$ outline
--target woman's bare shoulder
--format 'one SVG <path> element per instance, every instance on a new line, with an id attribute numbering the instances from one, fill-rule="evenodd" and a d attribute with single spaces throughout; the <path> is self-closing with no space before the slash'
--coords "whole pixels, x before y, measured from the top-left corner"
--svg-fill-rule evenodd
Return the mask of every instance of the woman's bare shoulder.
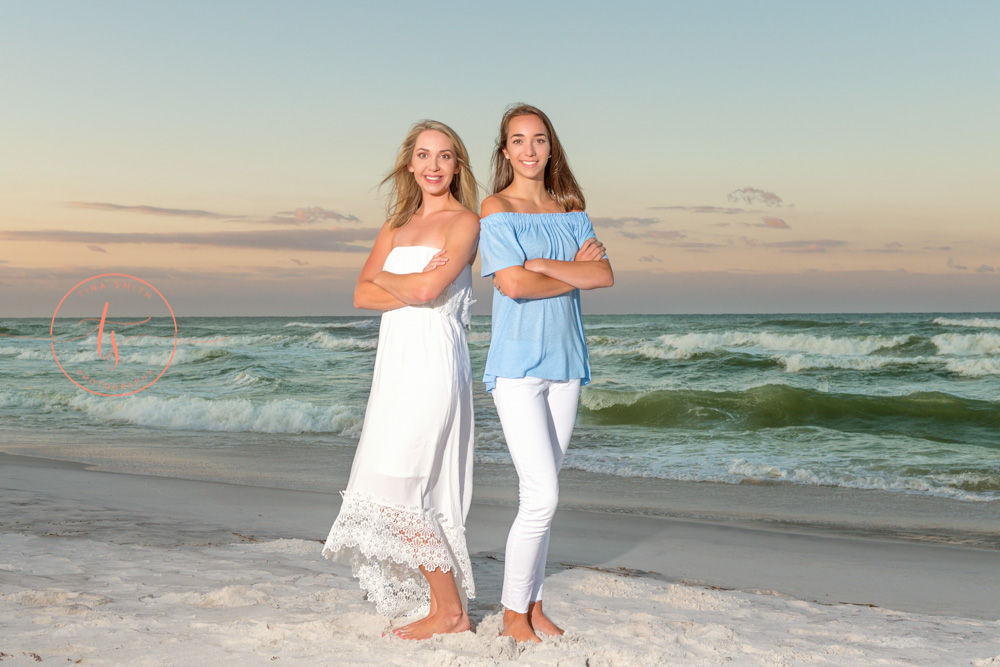
<path id="1" fill-rule="evenodd" d="M 481 206 L 481 217 L 485 217 L 492 214 L 502 212 L 508 212 L 513 210 L 512 202 L 503 194 L 497 193 L 484 199 Z"/>
<path id="2" fill-rule="evenodd" d="M 474 228 L 478 230 L 479 226 L 480 217 L 476 214 L 468 209 L 462 207 L 451 220 L 450 225 L 454 226 Z"/>

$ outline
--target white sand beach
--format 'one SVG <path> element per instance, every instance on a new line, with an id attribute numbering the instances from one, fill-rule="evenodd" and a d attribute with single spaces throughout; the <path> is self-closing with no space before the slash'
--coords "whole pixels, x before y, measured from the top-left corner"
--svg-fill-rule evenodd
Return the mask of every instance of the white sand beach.
<path id="1" fill-rule="evenodd" d="M 1000 552 L 968 547 L 829 535 L 743 524 L 574 510 L 561 511 L 553 538 L 546 601 L 547 611 L 567 629 L 566 635 L 529 647 L 499 636 L 503 540 L 514 509 L 505 505 L 476 504 L 469 519 L 469 538 L 479 597 L 468 606 L 475 628 L 470 632 L 413 643 L 382 635 L 394 622 L 375 613 L 345 566 L 321 559 L 319 549 L 340 497 L 335 494 L 89 470 L 82 463 L 0 454 L 2 529 L 0 536 L 0 658 L 6 664 L 187 665 L 227 664 L 366 665 L 721 665 L 1000 665 Z"/>

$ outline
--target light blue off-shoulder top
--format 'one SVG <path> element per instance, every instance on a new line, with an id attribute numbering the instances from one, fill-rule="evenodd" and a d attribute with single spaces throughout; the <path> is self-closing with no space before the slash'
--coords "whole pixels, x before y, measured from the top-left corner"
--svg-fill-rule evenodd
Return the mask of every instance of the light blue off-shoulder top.
<path id="1" fill-rule="evenodd" d="M 491 340 L 484 377 L 487 390 L 492 392 L 498 377 L 514 378 L 533 377 L 552 380 L 581 379 L 581 385 L 590 382 L 589 358 L 584 334 L 579 290 L 575 289 L 563 295 L 541 299 L 514 299 L 501 295 L 495 288 L 493 295 Z M 499 212 L 482 218 L 479 249 L 483 276 L 490 276 L 503 269 L 524 263 L 527 259 L 541 258 L 571 261 L 584 242 L 595 235 L 591 221 L 585 212 L 527 214 L 510 212 Z"/>

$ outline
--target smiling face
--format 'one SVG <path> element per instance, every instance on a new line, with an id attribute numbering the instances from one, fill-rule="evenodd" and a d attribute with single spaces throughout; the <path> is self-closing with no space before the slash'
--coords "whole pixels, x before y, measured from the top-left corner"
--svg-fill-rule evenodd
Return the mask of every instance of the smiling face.
<path id="1" fill-rule="evenodd" d="M 507 141 L 503 150 L 505 157 L 509 160 L 515 174 L 535 180 L 544 178 L 545 168 L 551 153 L 550 139 L 545 124 L 537 115 L 523 115 L 511 118 L 507 130 Z"/>
<path id="2" fill-rule="evenodd" d="M 418 134 L 408 167 L 422 191 L 428 195 L 440 195 L 448 192 L 453 178 L 459 171 L 460 167 L 452 141 L 442 132 L 435 130 L 426 130 Z"/>

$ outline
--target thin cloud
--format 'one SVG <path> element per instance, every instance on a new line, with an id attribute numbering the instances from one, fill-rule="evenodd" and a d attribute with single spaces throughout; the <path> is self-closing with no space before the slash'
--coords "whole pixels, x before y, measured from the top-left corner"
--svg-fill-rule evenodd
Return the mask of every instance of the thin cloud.
<path id="1" fill-rule="evenodd" d="M 776 229 L 790 229 L 790 226 L 782 219 L 775 217 L 764 217 L 761 223 L 756 226 L 759 226 Z"/>
<path id="2" fill-rule="evenodd" d="M 968 270 L 966 266 L 958 264 L 953 257 L 949 257 L 947 262 L 947 266 L 953 269 L 963 271 Z"/>
<path id="3" fill-rule="evenodd" d="M 180 272 L 168 267 L 138 266 L 124 265 L 115 269 L 120 272 L 141 277 L 155 284 L 166 284 L 182 282 L 197 286 L 204 292 L 207 285 L 233 281 L 264 283 L 273 280 L 301 281 L 328 280 L 349 281 L 352 287 L 357 277 L 357 270 L 317 265 L 308 268 L 252 265 L 215 267 L 211 269 L 199 270 L 190 268 Z M 25 268 L 0 267 L 0 281 L 8 280 L 12 283 L 49 285 L 55 288 L 60 287 L 64 290 L 80 280 L 82 276 L 95 275 L 107 272 L 107 265 L 96 264 L 91 266 Z"/>
<path id="4" fill-rule="evenodd" d="M 866 252 L 881 253 L 897 253 L 902 252 L 903 245 L 898 242 L 890 242 L 885 244 L 884 244 L 882 248 L 874 249 L 867 249 Z"/>
<path id="5" fill-rule="evenodd" d="M 695 252 L 704 252 L 711 249 L 726 247 L 720 244 L 697 242 L 680 242 L 671 244 L 672 247 L 679 248 L 686 251 Z"/>
<path id="6" fill-rule="evenodd" d="M 100 246 L 95 244 L 91 244 L 86 247 L 91 250 L 97 252 L 103 253 L 107 253 L 108 251 Z"/>
<path id="7" fill-rule="evenodd" d="M 340 222 L 359 223 L 360 219 L 353 215 L 345 215 L 338 212 L 320 207 L 308 207 L 306 208 L 298 208 L 292 211 L 281 212 L 269 218 L 257 219 L 251 219 L 252 222 L 261 223 L 287 225 L 307 225 L 330 220 Z"/>
<path id="8" fill-rule="evenodd" d="M 751 213 L 745 209 L 738 208 L 711 206 L 651 206 L 649 210 L 666 210 L 679 211 L 702 214 L 718 214 L 729 215 Z"/>
<path id="9" fill-rule="evenodd" d="M 673 230 L 651 230 L 639 232 L 634 232 L 622 230 L 621 235 L 630 239 L 644 240 L 653 243 L 660 243 L 679 240 L 677 239 L 685 238 L 685 234 L 679 231 Z"/>
<path id="10" fill-rule="evenodd" d="M 190 233 L 110 233 L 63 230 L 17 231 L 0 231 L 0 238 L 19 241 L 64 242 L 95 244 L 179 244 L 200 247 L 217 247 L 311 251 L 354 252 L 369 252 L 369 242 L 376 237 L 378 230 L 362 228 L 355 229 L 276 230 Z M 362 245 L 353 245 L 359 241 L 367 242 Z"/>
<path id="11" fill-rule="evenodd" d="M 984 264 L 975 269 L 975 272 L 981 273 L 990 272 L 995 272 L 994 267 Z"/>
<path id="12" fill-rule="evenodd" d="M 651 255 L 647 255 L 638 258 L 640 262 L 645 262 L 662 263 L 662 260 L 661 260 L 655 256 Z"/>
<path id="13" fill-rule="evenodd" d="M 305 266 L 309 265 L 309 262 L 298 260 L 300 259 L 292 258 L 290 261 L 299 266 Z"/>
<path id="14" fill-rule="evenodd" d="M 765 247 L 776 248 L 782 252 L 793 253 L 824 253 L 829 249 L 848 245 L 846 241 L 832 240 L 805 240 L 801 241 L 769 242 L 759 244 Z"/>
<path id="15" fill-rule="evenodd" d="M 199 210 L 166 208 L 143 205 L 124 205 L 102 202 L 70 202 L 70 207 L 115 212 L 127 212 L 160 216 L 219 219 L 224 220 L 246 222 L 254 224 L 266 224 L 288 226 L 303 226 L 328 221 L 359 223 L 360 219 L 353 215 L 347 215 L 317 206 L 297 208 L 293 210 L 279 212 L 272 216 L 252 216 L 228 214 Z"/>
<path id="16" fill-rule="evenodd" d="M 779 251 L 785 253 L 800 253 L 804 254 L 815 253 L 825 253 L 828 247 L 815 244 L 810 244 L 800 248 L 790 249 L 786 249 Z"/>
<path id="17" fill-rule="evenodd" d="M 97 210 L 119 212 L 130 212 L 151 215 L 202 218 L 225 219 L 235 218 L 240 216 L 232 216 L 201 210 L 175 209 L 141 205 L 123 205 L 100 202 L 77 202 L 69 202 L 70 207 Z"/>
<path id="18" fill-rule="evenodd" d="M 616 218 L 606 217 L 596 217 L 591 219 L 595 226 L 599 226 L 613 228 L 621 228 L 627 225 L 645 227 L 659 223 L 659 219 L 655 218 L 620 217 Z"/>
<path id="19" fill-rule="evenodd" d="M 740 240 L 746 245 L 752 247 L 756 247 L 758 244 L 758 238 L 750 238 L 743 236 Z"/>
<path id="20" fill-rule="evenodd" d="M 759 203 L 771 207 L 780 206 L 783 202 L 782 198 L 774 193 L 751 187 L 747 187 L 730 192 L 727 199 L 732 202 L 743 202 L 751 205 Z"/>
<path id="21" fill-rule="evenodd" d="M 930 247 L 926 246 L 922 248 L 925 250 L 933 250 L 948 251 L 952 250 L 952 247 L 948 246 Z"/>

